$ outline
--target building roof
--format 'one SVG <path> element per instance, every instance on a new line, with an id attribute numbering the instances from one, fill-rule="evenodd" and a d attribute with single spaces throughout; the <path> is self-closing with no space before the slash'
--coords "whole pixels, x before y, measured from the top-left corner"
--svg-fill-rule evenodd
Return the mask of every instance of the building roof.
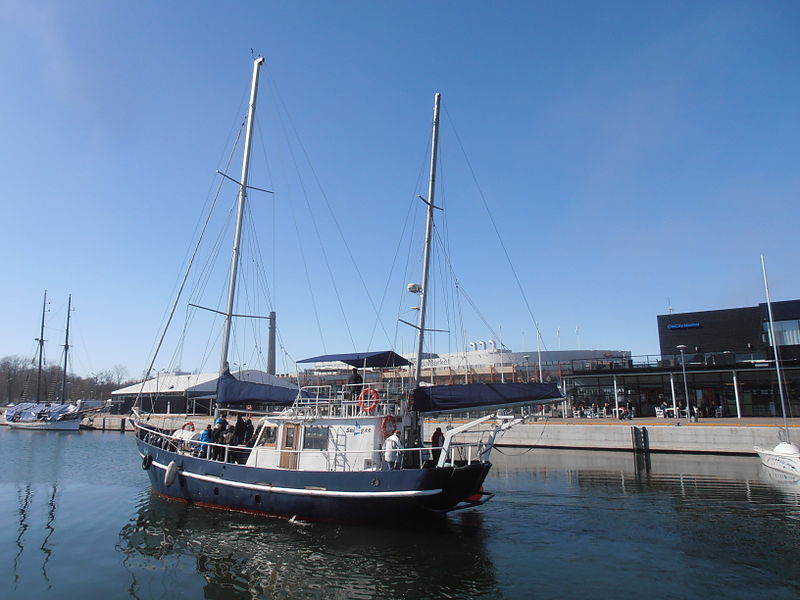
<path id="1" fill-rule="evenodd" d="M 143 394 L 164 394 L 177 395 L 205 393 L 203 394 L 212 394 L 216 392 L 219 373 L 208 373 L 176 374 L 168 373 L 160 374 L 156 377 L 121 388 L 112 392 L 112 397 Z M 259 370 L 244 370 L 235 372 L 237 380 L 258 383 L 266 383 L 278 386 L 289 387 L 295 387 L 291 380 L 275 376 Z"/>

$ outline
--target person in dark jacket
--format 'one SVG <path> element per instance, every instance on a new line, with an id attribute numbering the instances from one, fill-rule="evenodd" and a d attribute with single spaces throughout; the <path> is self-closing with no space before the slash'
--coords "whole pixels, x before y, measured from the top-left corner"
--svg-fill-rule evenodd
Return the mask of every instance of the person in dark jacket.
<path id="1" fill-rule="evenodd" d="M 250 418 L 248 417 L 246 421 L 245 438 L 245 445 L 250 444 L 254 434 L 254 427 Z"/>
<path id="2" fill-rule="evenodd" d="M 242 416 L 238 414 L 234 430 L 234 445 L 242 445 L 245 441 L 246 424 Z"/>
<path id="3" fill-rule="evenodd" d="M 352 399 L 356 399 L 362 391 L 363 378 L 359 373 L 358 369 L 354 367 L 351 374 L 348 379 L 348 389 L 352 395 Z"/>

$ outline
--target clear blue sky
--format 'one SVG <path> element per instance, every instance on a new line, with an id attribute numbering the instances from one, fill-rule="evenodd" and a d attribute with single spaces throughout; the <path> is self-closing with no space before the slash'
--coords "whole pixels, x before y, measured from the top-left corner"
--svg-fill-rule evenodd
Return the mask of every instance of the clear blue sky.
<path id="1" fill-rule="evenodd" d="M 378 302 L 389 285 L 382 323 L 398 350 L 411 351 L 411 332 L 394 337 L 396 317 L 415 301 L 398 293 L 419 275 L 388 277 L 403 222 L 421 182 L 434 92 L 443 92 L 442 192 L 454 269 L 481 313 L 514 351 L 535 348 L 534 329 L 462 155 L 461 143 L 508 250 L 547 348 L 628 349 L 637 354 L 658 353 L 656 318 L 670 304 L 679 312 L 753 305 L 764 300 L 758 255 L 766 254 L 774 300 L 799 298 L 797 229 L 800 222 L 800 5 L 796 2 L 183 2 L 52 2 L 0 0 L 0 143 L 3 280 L 0 308 L 0 355 L 33 356 L 43 289 L 53 296 L 48 320 L 49 358 L 57 358 L 68 292 L 75 302 L 75 371 L 83 375 L 120 364 L 136 375 L 144 368 L 193 234 L 226 155 L 247 94 L 253 51 L 267 58 L 261 106 L 265 125 L 259 131 L 254 160 L 253 185 L 275 189 L 275 198 L 253 194 L 255 219 L 266 229 L 261 241 L 285 350 L 294 360 L 318 354 L 389 347 L 371 309 L 327 206 L 337 215 L 364 281 Z M 201 337 L 176 358 L 157 361 L 155 367 L 216 370 L 217 358 Z M 464 304 L 463 325 L 467 339 L 489 339 L 492 335 Z M 314 206 L 336 283 L 334 288 L 306 211 Z M 300 183 L 285 183 L 279 168 L 307 158 Z M 279 154 L 281 128 L 298 132 L 294 157 Z M 220 285 L 207 292 L 206 304 L 220 307 Z M 307 279 L 318 285 L 315 316 Z M 245 350 L 236 350 L 232 360 L 251 365 Z M 302 237 L 308 278 L 296 243 Z"/>

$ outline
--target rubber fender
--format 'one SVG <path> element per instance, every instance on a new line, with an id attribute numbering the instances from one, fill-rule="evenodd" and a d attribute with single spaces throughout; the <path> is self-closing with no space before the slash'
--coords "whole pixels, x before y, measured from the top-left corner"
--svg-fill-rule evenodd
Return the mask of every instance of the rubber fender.
<path id="1" fill-rule="evenodd" d="M 145 454 L 143 457 L 142 462 L 142 466 L 143 470 L 148 470 L 150 467 L 153 461 L 153 457 L 149 454 Z"/>
<path id="2" fill-rule="evenodd" d="M 171 486 L 174 481 L 179 469 L 178 465 L 175 461 L 171 461 L 168 465 L 165 474 L 164 478 L 164 482 L 167 487 Z"/>

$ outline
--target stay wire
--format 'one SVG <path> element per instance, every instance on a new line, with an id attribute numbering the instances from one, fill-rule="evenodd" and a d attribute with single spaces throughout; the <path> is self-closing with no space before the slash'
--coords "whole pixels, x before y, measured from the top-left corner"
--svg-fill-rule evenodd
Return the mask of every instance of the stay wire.
<path id="1" fill-rule="evenodd" d="M 548 350 L 541 335 L 539 326 L 534 316 L 527 297 L 516 270 L 511 260 L 510 255 L 497 226 L 496 222 L 489 208 L 488 203 L 478 181 L 475 173 L 453 121 L 445 107 L 445 113 L 451 125 L 455 137 L 463 154 L 469 170 L 477 189 L 483 205 L 492 226 L 505 255 L 508 264 L 511 270 L 518 288 L 521 294 L 531 320 L 543 345 L 545 350 Z"/>
<path id="2" fill-rule="evenodd" d="M 314 213 L 310 205 L 308 193 L 302 179 L 298 177 L 298 181 L 307 210 L 321 250 L 326 267 L 349 338 L 355 351 L 355 342 L 352 333 L 333 272 Z M 276 88 L 275 93 L 284 108 L 289 123 L 308 162 L 308 157 L 301 143 L 288 113 Z M 288 150 L 290 156 L 296 172 L 299 176 L 300 170 L 297 158 L 290 144 L 287 143 Z M 286 124 L 283 120 L 279 119 L 285 137 L 288 143 L 289 138 Z M 318 313 L 316 317 L 321 332 L 321 326 Z M 296 230 L 299 238 L 300 233 L 295 219 Z M 307 279 L 310 287 L 311 282 L 307 272 Z M 304 257 L 303 261 L 307 270 L 307 264 Z M 324 192 L 321 192 L 327 203 Z M 316 301 L 313 306 L 316 312 Z M 309 164 L 313 174 L 313 167 Z"/>
<path id="3" fill-rule="evenodd" d="M 135 400 L 133 404 L 138 405 L 146 382 L 150 377 L 155 362 L 162 346 L 187 282 L 207 229 L 218 200 L 223 182 L 221 177 L 215 194 L 212 200 L 197 241 L 177 292 L 161 335 L 154 351 L 150 362 L 145 372 L 145 376 Z M 232 160 L 233 149 L 228 161 Z"/>

